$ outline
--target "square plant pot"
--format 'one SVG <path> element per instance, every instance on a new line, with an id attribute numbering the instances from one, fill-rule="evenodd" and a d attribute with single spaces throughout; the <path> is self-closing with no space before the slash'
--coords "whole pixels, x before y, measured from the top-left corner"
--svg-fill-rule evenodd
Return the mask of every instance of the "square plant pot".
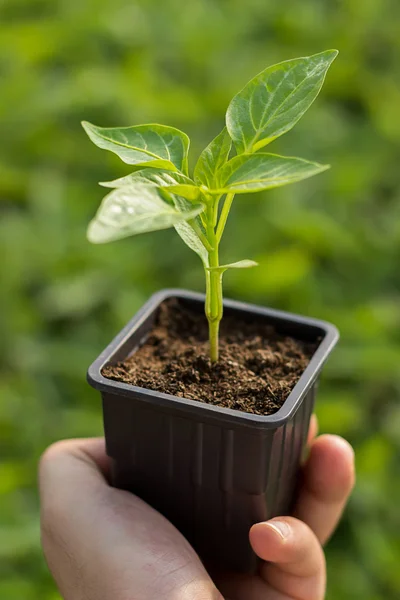
<path id="1" fill-rule="evenodd" d="M 305 341 L 318 342 L 318 346 L 308 365 L 282 407 L 273 415 L 261 416 L 197 402 L 107 379 L 100 374 L 104 366 L 124 360 L 138 348 L 152 329 L 161 303 L 175 297 L 195 311 L 203 311 L 205 296 L 181 290 L 165 290 L 154 295 L 101 354 L 88 370 L 88 382 L 102 394 L 104 423 L 107 452 L 112 460 L 112 485 L 135 493 L 167 517 L 186 537 L 204 561 L 217 567 L 234 571 L 249 572 L 256 570 L 257 560 L 248 541 L 249 529 L 254 523 L 289 513 L 292 504 L 302 455 L 305 446 L 319 378 L 324 363 L 339 338 L 336 328 L 329 323 L 284 312 L 229 300 L 224 300 L 224 312 L 239 318 L 271 324 L 279 332 Z"/>

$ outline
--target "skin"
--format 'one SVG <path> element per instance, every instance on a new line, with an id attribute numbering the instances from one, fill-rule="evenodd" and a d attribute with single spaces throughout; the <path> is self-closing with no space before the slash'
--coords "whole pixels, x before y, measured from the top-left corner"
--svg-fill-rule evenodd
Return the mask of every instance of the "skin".
<path id="1" fill-rule="evenodd" d="M 41 519 L 43 548 L 51 572 L 65 600 L 201 600 L 321 600 L 325 597 L 326 576 L 323 546 L 336 527 L 354 483 L 354 455 L 351 446 L 342 438 L 331 435 L 316 436 L 317 423 L 314 417 L 311 422 L 309 457 L 302 470 L 302 482 L 293 516 L 282 516 L 253 526 L 249 533 L 251 545 L 263 562 L 257 575 L 208 574 L 195 552 L 179 532 L 162 516 L 134 495 L 108 486 L 109 464 L 102 439 L 70 440 L 56 443 L 45 452 L 41 460 L 39 477 L 42 506 Z"/>

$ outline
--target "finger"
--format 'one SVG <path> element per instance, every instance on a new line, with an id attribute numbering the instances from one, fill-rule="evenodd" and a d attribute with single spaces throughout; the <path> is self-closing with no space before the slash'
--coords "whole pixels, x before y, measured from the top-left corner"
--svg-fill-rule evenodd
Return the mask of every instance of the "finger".
<path id="1" fill-rule="evenodd" d="M 308 434 L 307 441 L 307 445 L 311 445 L 318 433 L 318 420 L 316 415 L 312 414 L 310 421 Z"/>
<path id="2" fill-rule="evenodd" d="M 75 468 L 75 475 L 84 474 L 86 478 L 90 469 L 90 482 L 94 481 L 93 477 L 103 484 L 108 477 L 110 472 L 110 460 L 106 453 L 104 438 L 90 438 L 86 439 L 75 439 L 63 440 L 55 443 L 46 450 L 41 459 L 39 467 L 39 484 L 43 480 L 43 476 L 47 476 L 47 469 L 54 466 L 56 459 L 58 463 L 68 459 L 69 469 L 71 466 L 71 458 L 75 459 L 72 464 Z M 55 476 L 59 476 L 63 481 L 64 473 L 59 471 L 58 474 L 51 472 L 52 480 Z"/>
<path id="3" fill-rule="evenodd" d="M 350 444 L 340 437 L 332 435 L 322 435 L 313 442 L 308 460 L 303 469 L 299 495 L 293 515 L 308 524 L 322 544 L 326 542 L 334 530 L 341 516 L 351 491 L 354 485 L 355 476 L 354 467 L 354 453 Z"/>
<path id="4" fill-rule="evenodd" d="M 260 569 L 260 576 L 233 574 L 224 575 L 217 578 L 217 584 L 224 597 L 234 600 L 288 600 L 292 598 L 299 600 L 323 600 L 325 588 L 325 562 L 322 549 L 317 539 L 308 526 L 292 517 L 280 517 L 253 526 L 250 531 L 250 542 L 255 553 L 264 561 Z"/>
<path id="5" fill-rule="evenodd" d="M 311 446 L 318 433 L 318 421 L 316 415 L 312 413 L 310 420 L 306 446 L 303 451 L 301 458 L 301 465 L 303 466 L 307 461 L 309 457 L 310 451 Z"/>
<path id="6" fill-rule="evenodd" d="M 261 576 L 275 592 L 301 600 L 320 600 L 324 598 L 326 580 L 325 573 L 325 561 L 322 549 L 316 537 L 307 525 L 292 517 L 278 517 L 267 522 L 254 525 L 250 532 L 250 542 L 255 552 L 264 561 L 259 572 Z"/>
<path id="7" fill-rule="evenodd" d="M 41 498 L 41 512 L 42 542 L 48 563 L 65 600 L 89 599 L 103 600 L 138 597 L 148 600 L 161 597 L 170 600 L 182 592 L 182 598 L 196 598 L 206 590 L 212 599 L 215 588 L 194 551 L 180 533 L 163 517 L 133 494 L 111 488 L 104 477 L 109 467 L 102 440 L 72 440 L 58 443 L 46 451 L 41 461 L 39 475 Z"/>
<path id="8" fill-rule="evenodd" d="M 110 474 L 110 470 L 111 462 L 106 453 L 105 440 L 104 438 L 89 438 L 82 441 L 83 440 L 65 440 L 62 442 L 64 450 L 69 452 L 82 460 L 86 460 L 86 464 L 95 468 L 107 479 Z"/>

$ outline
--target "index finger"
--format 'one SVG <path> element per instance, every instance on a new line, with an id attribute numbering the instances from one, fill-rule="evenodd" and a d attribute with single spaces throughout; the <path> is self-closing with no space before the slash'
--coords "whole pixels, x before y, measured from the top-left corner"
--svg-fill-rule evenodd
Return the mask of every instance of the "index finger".
<path id="1" fill-rule="evenodd" d="M 309 457 L 302 471 L 302 479 L 298 499 L 294 511 L 294 516 L 306 523 L 313 530 L 320 542 L 324 544 L 332 534 L 341 516 L 355 482 L 354 461 L 354 452 L 349 443 L 339 436 L 331 435 L 322 435 L 312 443 Z"/>

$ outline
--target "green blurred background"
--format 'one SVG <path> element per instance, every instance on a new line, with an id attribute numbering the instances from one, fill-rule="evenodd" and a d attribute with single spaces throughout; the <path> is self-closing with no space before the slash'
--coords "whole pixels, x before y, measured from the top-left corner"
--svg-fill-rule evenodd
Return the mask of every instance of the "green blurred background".
<path id="1" fill-rule="evenodd" d="M 392 600 L 400 595 L 400 457 L 400 176 L 400 3 L 396 0 L 188 0 L 0 0 L 0 182 L 1 330 L 0 429 L 2 461 L 0 467 L 0 599 L 53 600 L 59 598 L 41 555 L 38 535 L 37 460 L 46 446 L 58 438 L 101 434 L 100 398 L 84 383 L 87 366 L 151 293 L 162 287 L 204 288 L 200 262 L 171 230 L 97 247 L 88 244 L 84 231 L 103 194 L 96 182 L 129 173 L 129 166 L 92 146 L 79 125 L 82 119 L 107 126 L 159 122 L 183 128 L 192 138 L 191 160 L 222 126 L 225 108 L 231 96 L 261 69 L 275 62 L 336 47 L 341 53 L 330 72 L 321 97 L 293 131 L 273 144 L 274 151 L 332 163 L 332 171 L 311 180 L 262 195 L 240 197 L 234 206 L 221 252 L 227 261 L 251 258 L 260 261 L 260 269 L 227 274 L 225 281 L 226 295 L 330 320 L 340 328 L 343 338 L 326 371 L 317 408 L 322 430 L 341 434 L 355 444 L 359 482 L 342 524 L 327 550 L 330 600 Z"/>

